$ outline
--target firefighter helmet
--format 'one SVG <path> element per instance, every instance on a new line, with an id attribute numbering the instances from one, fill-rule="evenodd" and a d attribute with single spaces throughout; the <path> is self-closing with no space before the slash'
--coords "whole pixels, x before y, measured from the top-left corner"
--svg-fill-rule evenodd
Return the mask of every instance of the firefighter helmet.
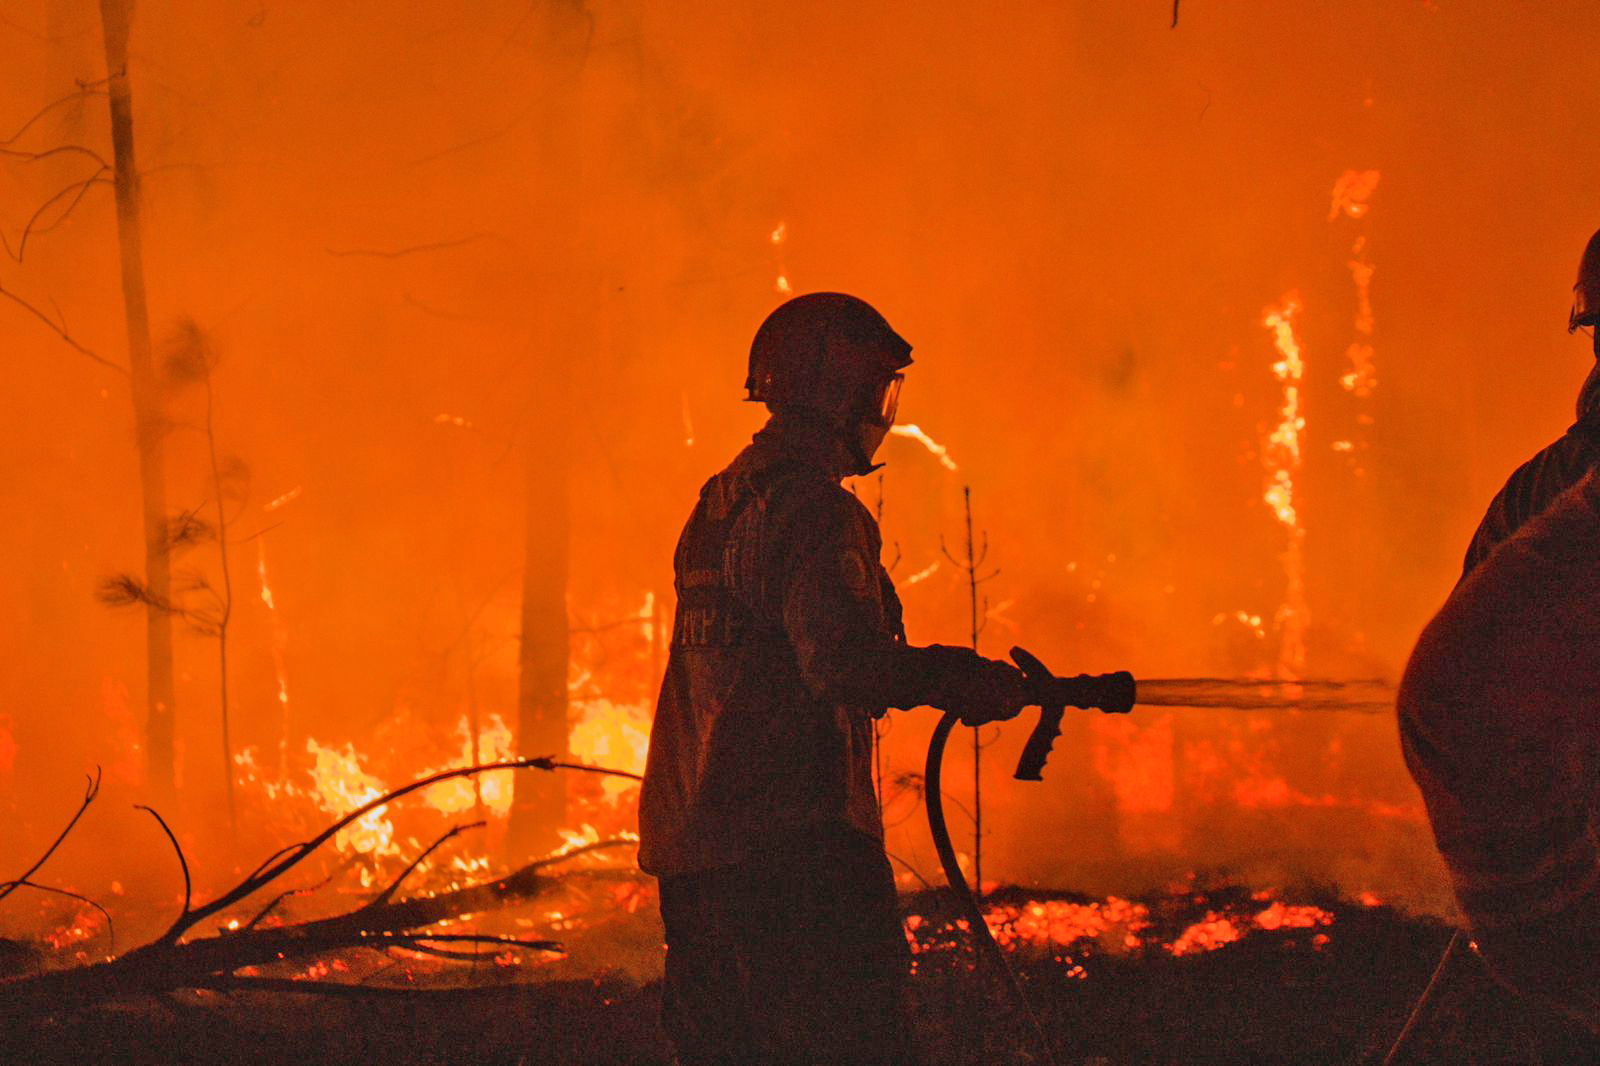
<path id="1" fill-rule="evenodd" d="M 1590 239 L 1581 260 L 1574 288 L 1574 297 L 1569 319 L 1569 333 L 1583 326 L 1594 327 L 1600 320 L 1600 231 Z"/>
<path id="2" fill-rule="evenodd" d="M 863 300 L 844 294 L 823 292 L 798 296 L 777 307 L 764 321 L 752 342 L 746 386 L 748 400 L 762 402 L 774 409 L 789 407 L 813 410 L 842 425 L 868 420 L 891 426 L 895 417 L 902 369 L 911 363 L 911 346 L 892 329 L 883 316 Z"/>

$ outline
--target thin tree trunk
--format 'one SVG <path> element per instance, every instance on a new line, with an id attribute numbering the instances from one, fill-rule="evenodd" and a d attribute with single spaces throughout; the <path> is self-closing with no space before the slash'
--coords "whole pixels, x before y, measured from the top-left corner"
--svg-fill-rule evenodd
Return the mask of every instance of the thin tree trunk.
<path id="1" fill-rule="evenodd" d="M 163 463 L 166 422 L 162 411 L 161 390 L 154 363 L 142 258 L 139 179 L 134 152 L 131 90 L 127 66 L 133 0 L 100 0 L 107 63 L 116 204 L 136 432 L 139 453 L 145 544 L 145 582 L 150 595 L 147 610 L 147 702 L 146 751 L 148 784 L 159 795 L 172 796 L 175 791 L 174 729 L 174 695 L 171 616 L 163 606 L 171 601 L 171 588 L 166 491 Z"/>
<path id="2" fill-rule="evenodd" d="M 219 665 L 219 694 L 221 718 L 222 761 L 226 800 L 230 827 L 237 830 L 237 818 L 230 722 L 228 661 L 228 638 L 233 606 L 233 596 L 228 546 L 228 527 L 221 469 L 216 446 L 214 407 L 213 368 L 208 365 L 205 370 L 206 416 L 205 426 L 217 513 L 217 543 L 223 588 L 217 626 Z"/>

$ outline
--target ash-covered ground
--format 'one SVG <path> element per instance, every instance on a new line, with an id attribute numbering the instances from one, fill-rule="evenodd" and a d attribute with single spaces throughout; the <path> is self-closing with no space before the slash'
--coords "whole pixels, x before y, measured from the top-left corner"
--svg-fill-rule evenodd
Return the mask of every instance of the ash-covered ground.
<path id="1" fill-rule="evenodd" d="M 1233 887 L 1198 887 L 1130 900 L 1097 900 L 1065 894 L 1002 889 L 987 900 L 992 922 L 1062 1063 L 1380 1062 L 1449 938 L 1450 928 L 1375 904 L 1337 900 L 1311 892 L 1270 894 Z M 659 984 L 593 962 L 607 955 L 626 958 L 633 974 L 660 944 L 652 906 L 638 906 L 569 933 L 569 958 L 552 966 L 421 974 L 413 986 L 352 994 L 194 993 L 118 1002 L 35 1020 L 8 1035 L 6 1061 L 96 1063 L 505 1063 L 671 1063 L 671 1054 L 657 1025 Z M 934 1065 L 1040 1062 L 1023 1022 L 975 959 L 945 896 L 926 892 L 905 899 L 915 953 L 914 1006 L 926 1061 Z M 1409 1062 L 1600 1062 L 1600 1046 L 1495 988 L 1472 958 L 1457 967 L 1413 1042 Z"/>

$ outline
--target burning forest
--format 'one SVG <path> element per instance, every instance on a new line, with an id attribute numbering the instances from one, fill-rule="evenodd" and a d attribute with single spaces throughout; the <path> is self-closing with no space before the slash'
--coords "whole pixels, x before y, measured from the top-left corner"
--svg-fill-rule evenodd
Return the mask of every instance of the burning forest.
<path id="1" fill-rule="evenodd" d="M 0 775 L 0 1038 L 7 1061 L 638 1062 L 910 1060 L 931 1062 L 1558 1061 L 1593 1058 L 1600 1016 L 1510 961 L 1529 935 L 1589 943 L 1505 916 L 1513 876 L 1481 871 L 1560 835 L 1534 808 L 1555 725 L 1451 726 L 1443 711 L 1586 688 L 1579 657 L 1484 627 L 1586 588 L 1574 543 L 1599 410 L 1589 372 L 1600 246 L 1571 270 L 1595 225 L 1588 12 L 1434 0 L 1362 0 L 1319 12 L 1268 4 L 768 5 L 561 0 L 409 5 L 17 0 L 0 10 L 0 343 L 7 356 Z M 1520 786 L 1482 790 L 1529 845 L 1475 835 L 1453 787 L 1496 770 L 1474 738 L 1506 736 Z M 1538 888 L 1524 908 L 1550 923 L 1578 890 Z M 1495 495 L 1508 473 L 1555 437 L 1553 457 Z M 1553 614 L 1580 645 L 1586 613 Z"/>

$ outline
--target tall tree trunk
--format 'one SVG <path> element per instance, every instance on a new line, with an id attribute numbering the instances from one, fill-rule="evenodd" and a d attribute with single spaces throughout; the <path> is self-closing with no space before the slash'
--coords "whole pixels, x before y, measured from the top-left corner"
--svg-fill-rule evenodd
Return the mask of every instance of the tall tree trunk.
<path id="1" fill-rule="evenodd" d="M 522 594 L 518 734 L 518 754 L 569 756 L 568 676 L 570 647 L 567 594 L 570 523 L 568 468 L 569 431 L 567 374 L 562 369 L 545 377 L 538 400 L 541 415 L 529 440 L 527 453 L 525 559 Z M 562 843 L 558 832 L 568 824 L 564 775 L 525 770 L 516 774 L 510 835 L 512 848 L 523 854 L 548 851 Z M 556 345 L 540 356 L 553 362 L 564 358 Z"/>
<path id="2" fill-rule="evenodd" d="M 148 784 L 159 794 L 170 797 L 175 791 L 174 736 L 174 696 L 171 616 L 162 606 L 170 601 L 171 585 L 163 453 L 166 424 L 162 409 L 161 387 L 154 364 L 142 259 L 142 240 L 139 216 L 140 190 L 134 150 L 131 91 L 127 66 L 133 0 L 100 0 L 107 63 L 116 204 L 135 422 L 139 454 L 145 541 L 145 578 L 151 601 L 147 609 L 147 704 L 146 749 Z"/>
<path id="3" fill-rule="evenodd" d="M 580 330 L 571 293 L 584 273 L 580 259 L 582 79 L 595 24 L 583 0 L 544 0 L 538 29 L 548 73 L 554 78 L 539 138 L 545 260 L 566 267 L 566 284 L 547 285 L 538 311 L 544 316 L 543 342 L 534 349 L 536 391 L 527 456 L 525 553 L 521 623 L 518 752 L 522 755 L 569 754 L 568 674 L 570 653 L 567 594 L 570 524 L 569 482 L 571 363 L 582 356 Z M 514 855 L 548 850 L 561 844 L 559 830 L 568 826 L 565 775 L 523 771 L 516 774 L 508 843 Z"/>

